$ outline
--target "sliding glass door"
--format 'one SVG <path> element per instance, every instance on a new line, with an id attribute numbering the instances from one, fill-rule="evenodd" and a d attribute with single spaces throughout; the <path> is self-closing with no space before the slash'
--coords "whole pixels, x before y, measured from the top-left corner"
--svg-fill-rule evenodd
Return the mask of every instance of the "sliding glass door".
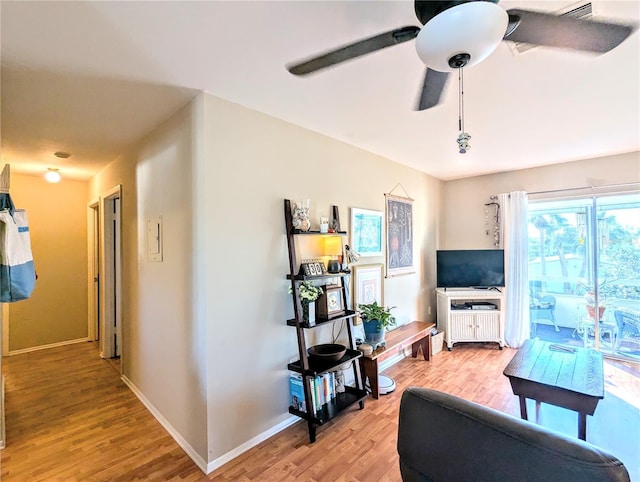
<path id="1" fill-rule="evenodd" d="M 560 343 L 593 347 L 611 355 L 640 361 L 640 193 L 578 199 L 530 202 L 528 219 L 529 253 L 530 320 L 531 336 Z"/>

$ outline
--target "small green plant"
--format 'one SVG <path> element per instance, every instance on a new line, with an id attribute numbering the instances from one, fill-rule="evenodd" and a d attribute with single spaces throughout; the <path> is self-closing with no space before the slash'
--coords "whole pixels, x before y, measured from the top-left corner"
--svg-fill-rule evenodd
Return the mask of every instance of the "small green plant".
<path id="1" fill-rule="evenodd" d="M 359 310 L 362 321 L 369 322 L 376 320 L 378 321 L 378 330 L 381 330 L 390 326 L 395 326 L 396 322 L 395 317 L 391 315 L 390 311 L 396 307 L 391 307 L 387 308 L 380 306 L 375 301 L 370 304 L 359 304 Z"/>
<path id="2" fill-rule="evenodd" d="M 303 281 L 298 288 L 299 295 L 302 302 L 312 302 L 316 300 L 319 296 L 323 294 L 322 288 L 314 286 L 311 282 L 307 281 Z M 291 295 L 291 287 L 289 287 L 289 292 Z"/>

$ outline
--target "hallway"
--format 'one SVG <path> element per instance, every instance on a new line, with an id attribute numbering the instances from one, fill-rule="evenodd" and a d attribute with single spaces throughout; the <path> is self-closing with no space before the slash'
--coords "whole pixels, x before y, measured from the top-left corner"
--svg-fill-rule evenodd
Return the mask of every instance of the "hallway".
<path id="1" fill-rule="evenodd" d="M 121 380 L 117 372 L 110 363 L 100 358 L 93 343 L 85 342 L 3 358 L 3 369 L 6 380 L 6 424 L 7 446 L 2 452 L 0 477 L 3 482 L 31 480 L 43 481 L 166 480 L 199 480 L 205 476 Z"/>

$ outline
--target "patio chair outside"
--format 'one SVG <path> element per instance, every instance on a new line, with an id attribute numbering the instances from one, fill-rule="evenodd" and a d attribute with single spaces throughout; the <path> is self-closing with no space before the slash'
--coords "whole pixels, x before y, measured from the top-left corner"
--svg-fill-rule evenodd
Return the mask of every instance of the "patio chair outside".
<path id="1" fill-rule="evenodd" d="M 640 311 L 634 310 L 630 308 L 622 307 L 614 310 L 614 316 L 617 327 L 617 334 L 614 351 L 619 352 L 623 344 L 626 349 L 630 345 L 636 345 L 639 352 L 640 350 Z"/>
<path id="2" fill-rule="evenodd" d="M 556 305 L 556 298 L 551 295 L 540 295 L 536 293 L 531 293 L 530 298 L 530 321 L 532 325 L 532 330 L 535 335 L 538 319 L 545 319 L 549 320 L 553 323 L 556 333 L 560 331 L 554 316 Z"/>

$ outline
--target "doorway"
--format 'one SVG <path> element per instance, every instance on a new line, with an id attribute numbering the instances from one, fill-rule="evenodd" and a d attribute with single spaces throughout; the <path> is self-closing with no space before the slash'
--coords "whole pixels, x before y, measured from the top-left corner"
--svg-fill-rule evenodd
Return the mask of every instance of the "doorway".
<path id="1" fill-rule="evenodd" d="M 640 219 L 640 194 L 634 193 L 529 203 L 529 273 L 531 336 L 547 340 L 599 349 L 609 356 L 627 360 L 640 361 Z"/>
<path id="2" fill-rule="evenodd" d="M 88 230 L 88 265 L 89 269 L 88 278 L 88 340 L 94 342 L 99 342 L 100 326 L 100 208 L 100 200 L 92 201 L 88 206 L 88 218 L 87 222 Z"/>
<path id="3" fill-rule="evenodd" d="M 121 232 L 122 221 L 121 216 L 121 186 L 118 186 L 102 196 L 100 217 L 100 234 L 97 238 L 97 246 L 94 244 L 94 252 L 100 253 L 99 271 L 97 279 L 97 297 L 95 306 L 99 307 L 97 315 L 97 331 L 101 357 L 107 359 L 120 358 L 122 350 L 122 267 Z"/>

